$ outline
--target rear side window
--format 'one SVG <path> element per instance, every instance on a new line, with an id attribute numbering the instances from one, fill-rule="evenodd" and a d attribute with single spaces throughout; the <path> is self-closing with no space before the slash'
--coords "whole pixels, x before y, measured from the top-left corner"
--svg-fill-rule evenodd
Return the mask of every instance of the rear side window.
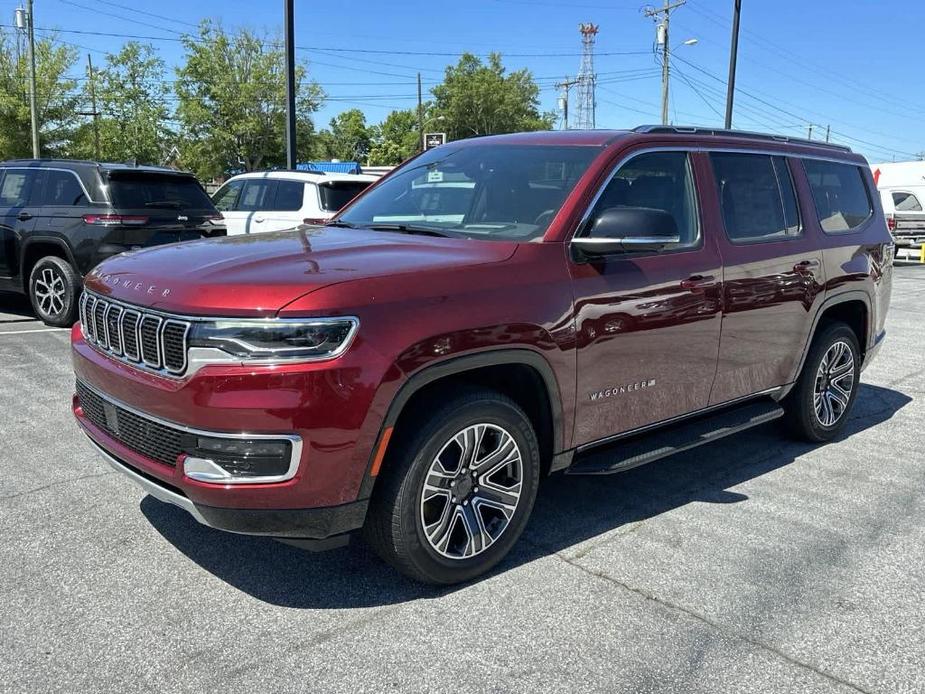
<path id="1" fill-rule="evenodd" d="M 591 221 L 609 208 L 628 207 L 650 208 L 667 212 L 674 218 L 680 237 L 680 247 L 690 247 L 699 243 L 699 228 L 697 218 L 696 199 L 690 165 L 687 153 L 666 151 L 642 154 L 631 159 L 618 170 L 601 193 L 592 212 Z"/>
<path id="2" fill-rule="evenodd" d="M 195 179 L 185 176 L 163 175 L 142 173 L 120 174 L 109 179 L 111 200 L 114 207 L 124 209 L 159 209 L 214 209 L 212 201 Z"/>
<path id="3" fill-rule="evenodd" d="M 849 231 L 858 227 L 866 221 L 872 214 L 871 202 L 859 167 L 853 165 L 819 160 L 805 159 L 803 163 L 812 191 L 815 206 L 822 229 L 826 232 L 836 232 Z"/>
<path id="4" fill-rule="evenodd" d="M 265 179 L 258 180 L 247 180 L 237 204 L 234 210 L 243 211 L 253 211 L 268 210 L 272 209 L 272 197 L 273 182 Z"/>
<path id="5" fill-rule="evenodd" d="M 305 183 L 298 181 L 279 180 L 276 184 L 276 195 L 273 209 L 277 211 L 297 211 L 301 209 L 303 205 Z"/>
<path id="6" fill-rule="evenodd" d="M 922 207 L 915 195 L 907 192 L 894 192 L 892 195 L 896 211 L 913 211 L 917 212 L 922 211 Z"/>
<path id="7" fill-rule="evenodd" d="M 240 180 L 230 182 L 222 186 L 214 195 L 212 199 L 216 209 L 223 212 L 234 210 L 236 204 L 244 186 L 244 181 Z"/>
<path id="8" fill-rule="evenodd" d="M 0 207 L 24 207 L 28 205 L 32 187 L 37 175 L 38 171 L 12 170 L 7 170 L 0 182 Z"/>
<path id="9" fill-rule="evenodd" d="M 43 189 L 39 204 L 50 206 L 74 206 L 86 204 L 87 199 L 75 174 L 65 171 L 46 170 Z"/>
<path id="10" fill-rule="evenodd" d="M 338 211 L 368 187 L 372 183 L 368 181 L 333 181 L 331 182 L 318 184 L 321 206 L 324 211 L 334 212 Z"/>
<path id="11" fill-rule="evenodd" d="M 710 155 L 719 192 L 726 234 L 730 240 L 736 243 L 749 243 L 785 239 L 801 236 L 801 227 L 793 184 L 787 163 L 783 157 L 756 154 L 714 153 Z"/>

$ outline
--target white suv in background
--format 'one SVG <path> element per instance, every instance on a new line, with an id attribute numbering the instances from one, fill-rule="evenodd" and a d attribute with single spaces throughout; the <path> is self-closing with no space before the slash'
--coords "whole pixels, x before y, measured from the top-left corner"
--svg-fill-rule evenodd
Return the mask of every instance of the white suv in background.
<path id="1" fill-rule="evenodd" d="M 265 171 L 240 174 L 229 179 L 212 197 L 215 206 L 222 213 L 228 236 L 232 235 L 289 229 L 302 224 L 323 224 L 348 202 L 378 179 L 376 176 L 308 171 Z"/>

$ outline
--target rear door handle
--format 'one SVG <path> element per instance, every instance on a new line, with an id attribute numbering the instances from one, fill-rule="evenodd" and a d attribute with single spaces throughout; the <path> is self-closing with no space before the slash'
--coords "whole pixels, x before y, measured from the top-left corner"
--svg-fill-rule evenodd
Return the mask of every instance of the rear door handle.
<path id="1" fill-rule="evenodd" d="M 23 221 L 27 221 L 33 218 L 33 215 L 27 212 L 23 211 L 17 215 L 18 220 Z"/>
<path id="2" fill-rule="evenodd" d="M 687 279 L 681 281 L 680 286 L 684 290 L 702 289 L 715 283 L 715 277 L 711 275 L 693 275 Z"/>
<path id="3" fill-rule="evenodd" d="M 793 270 L 798 273 L 809 273 L 820 268 L 821 264 L 818 260 L 814 259 L 810 260 L 805 260 L 798 263 L 794 266 Z"/>

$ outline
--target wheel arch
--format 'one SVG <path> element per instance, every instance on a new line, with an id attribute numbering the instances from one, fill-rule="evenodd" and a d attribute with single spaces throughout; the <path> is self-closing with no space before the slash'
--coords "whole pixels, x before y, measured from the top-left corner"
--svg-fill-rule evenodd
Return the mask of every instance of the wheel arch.
<path id="1" fill-rule="evenodd" d="M 30 237 L 23 242 L 20 252 L 20 272 L 23 291 L 28 294 L 29 288 L 29 277 L 34 266 L 42 257 L 53 256 L 67 261 L 74 269 L 76 274 L 80 277 L 73 255 L 66 242 L 58 238 L 40 236 L 42 237 Z"/>
<path id="2" fill-rule="evenodd" d="M 813 342 L 821 327 L 836 321 L 847 323 L 856 334 L 863 362 L 870 344 L 871 326 L 871 301 L 869 296 L 866 292 L 858 290 L 844 292 L 829 298 L 821 305 L 814 318 L 812 326 L 802 352 L 798 367 L 795 372 L 792 381 L 781 393 L 781 397 L 789 393 L 803 369 Z"/>
<path id="3" fill-rule="evenodd" d="M 416 405 L 426 402 L 427 397 L 438 392 L 441 388 L 464 384 L 475 384 L 493 388 L 510 397 L 522 407 L 533 422 L 541 449 L 543 473 L 548 472 L 555 456 L 564 447 L 564 426 L 561 395 L 553 368 L 542 355 L 529 349 L 517 348 L 504 348 L 456 357 L 427 366 L 411 375 L 392 399 L 369 457 L 359 496 L 362 500 L 370 496 L 378 474 L 372 474 L 390 445 L 391 432 L 400 428 L 403 416 L 412 414 Z"/>

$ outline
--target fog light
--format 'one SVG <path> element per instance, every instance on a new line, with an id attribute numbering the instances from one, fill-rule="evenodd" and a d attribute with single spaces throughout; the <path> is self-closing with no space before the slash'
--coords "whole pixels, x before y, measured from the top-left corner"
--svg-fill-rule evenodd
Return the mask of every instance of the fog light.
<path id="1" fill-rule="evenodd" d="M 270 482 L 288 478 L 293 457 L 293 443 L 287 440 L 237 439 L 197 436 L 194 444 L 186 450 L 188 456 L 184 462 L 184 471 L 187 476 L 198 481 L 225 483 L 252 482 Z"/>

